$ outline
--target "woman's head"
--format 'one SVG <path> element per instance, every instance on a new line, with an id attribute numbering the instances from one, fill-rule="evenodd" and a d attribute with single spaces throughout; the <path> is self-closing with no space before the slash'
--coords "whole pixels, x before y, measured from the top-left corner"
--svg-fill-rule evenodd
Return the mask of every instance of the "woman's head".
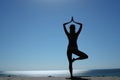
<path id="1" fill-rule="evenodd" d="M 75 33 L 75 26 L 76 25 L 72 24 L 70 26 L 70 33 Z"/>

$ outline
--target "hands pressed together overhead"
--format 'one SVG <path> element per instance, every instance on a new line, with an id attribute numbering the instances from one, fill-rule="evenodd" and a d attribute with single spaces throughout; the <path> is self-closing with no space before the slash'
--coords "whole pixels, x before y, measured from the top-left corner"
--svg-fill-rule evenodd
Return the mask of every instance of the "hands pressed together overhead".
<path id="1" fill-rule="evenodd" d="M 79 25 L 82 25 L 82 23 L 74 21 L 73 17 L 72 16 L 71 21 L 65 23 L 62 25 L 66 25 L 72 22 Z"/>

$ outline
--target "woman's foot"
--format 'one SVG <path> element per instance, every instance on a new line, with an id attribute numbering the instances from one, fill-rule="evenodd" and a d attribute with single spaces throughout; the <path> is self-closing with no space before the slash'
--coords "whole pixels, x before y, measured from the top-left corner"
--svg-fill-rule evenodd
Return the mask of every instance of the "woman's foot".
<path id="1" fill-rule="evenodd" d="M 83 57 L 73 58 L 72 61 L 73 62 L 77 60 L 81 60 L 86 59 L 89 57 L 87 56 L 85 57 Z"/>
<path id="2" fill-rule="evenodd" d="M 77 59 L 73 58 L 72 61 L 73 62 Z"/>

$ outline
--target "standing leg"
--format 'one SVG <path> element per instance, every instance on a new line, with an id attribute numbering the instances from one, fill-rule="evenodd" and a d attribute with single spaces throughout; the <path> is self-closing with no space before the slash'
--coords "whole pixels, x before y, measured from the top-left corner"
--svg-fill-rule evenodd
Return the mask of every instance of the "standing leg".
<path id="1" fill-rule="evenodd" d="M 73 78 L 73 74 L 72 61 L 72 52 L 68 50 L 67 53 L 67 55 L 69 63 L 69 70 L 71 77 L 72 78 Z"/>

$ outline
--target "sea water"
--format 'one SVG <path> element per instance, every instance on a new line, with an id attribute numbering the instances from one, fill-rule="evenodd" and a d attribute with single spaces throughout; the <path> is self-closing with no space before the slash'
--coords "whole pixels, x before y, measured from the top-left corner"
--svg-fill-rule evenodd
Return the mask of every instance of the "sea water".
<path id="1" fill-rule="evenodd" d="M 15 76 L 30 77 L 66 77 L 70 76 L 69 73 L 69 71 L 67 70 L 43 70 L 39 71 L 0 71 L 0 76 Z M 74 76 L 116 76 L 120 77 L 120 69 L 96 69 L 92 70 L 76 70 L 72 71 L 74 72 Z"/>

